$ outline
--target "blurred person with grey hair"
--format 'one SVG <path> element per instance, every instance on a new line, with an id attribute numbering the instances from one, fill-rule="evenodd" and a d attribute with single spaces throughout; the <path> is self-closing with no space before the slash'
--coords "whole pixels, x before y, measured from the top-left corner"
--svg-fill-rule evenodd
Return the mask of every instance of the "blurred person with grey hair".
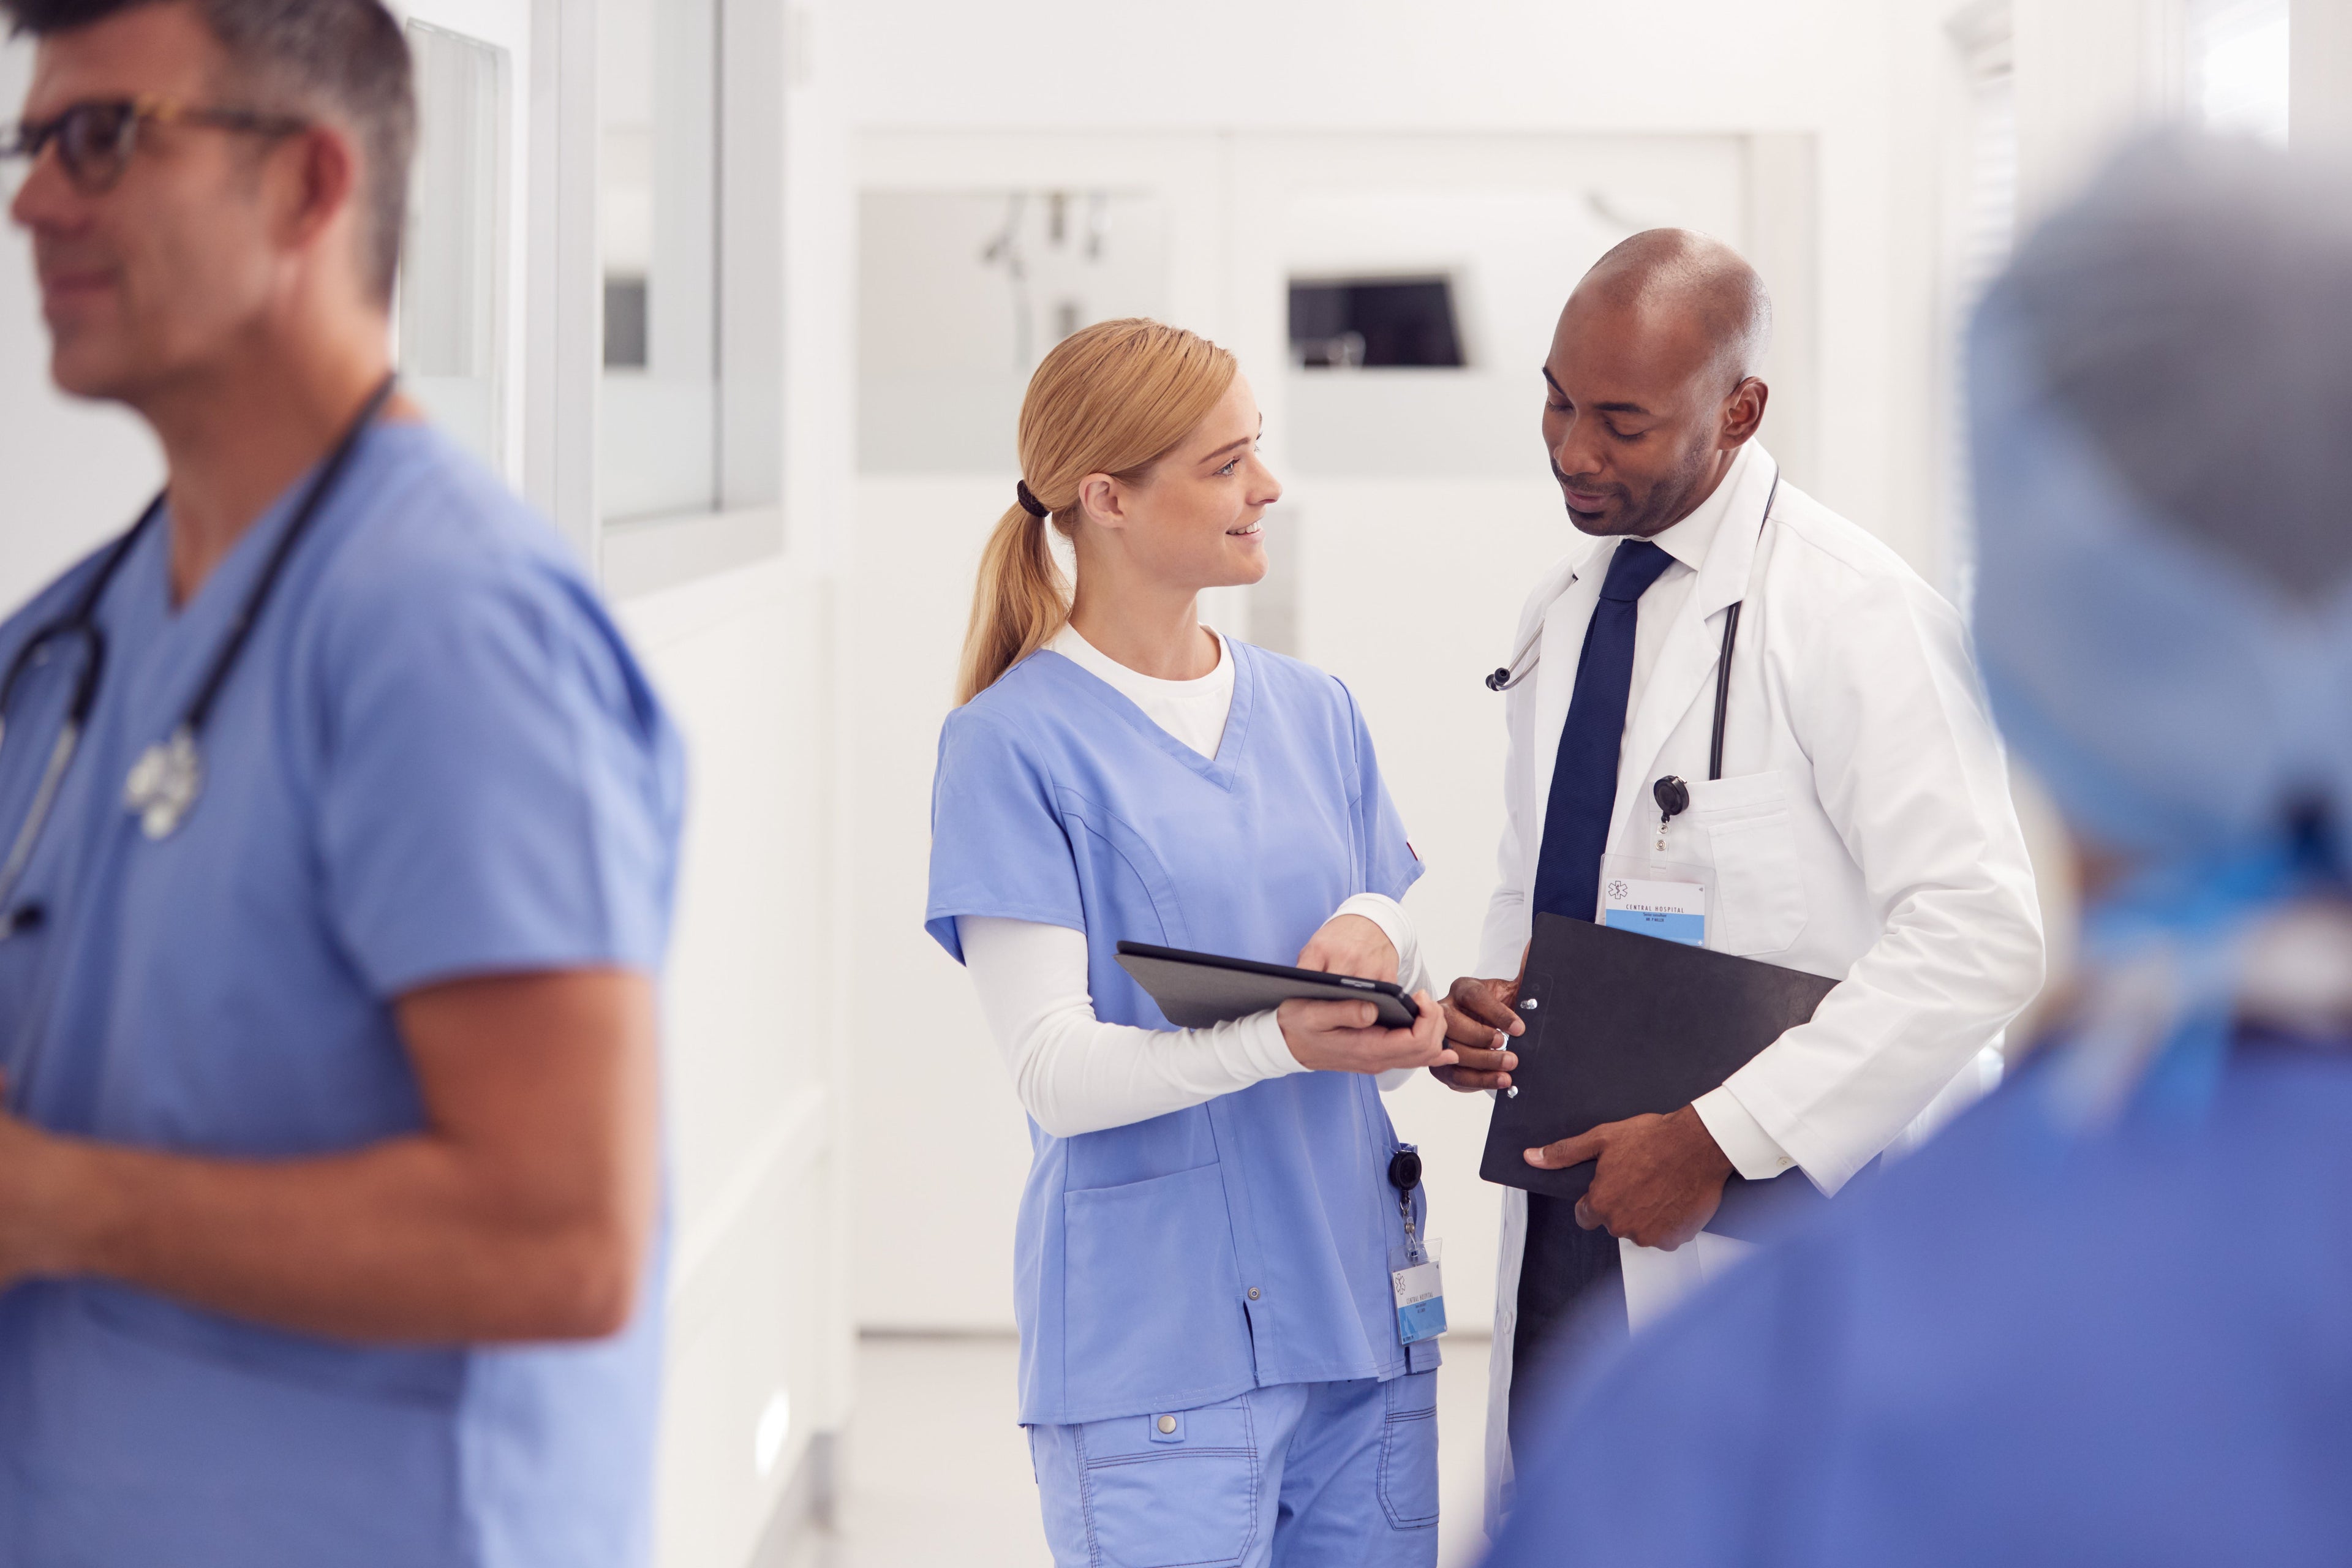
<path id="1" fill-rule="evenodd" d="M 1981 307 L 1973 331 L 1971 402 L 1982 567 L 1977 622 L 1988 686 L 2011 742 L 2050 784 L 2075 836 L 2086 889 L 2083 973 L 2062 1022 L 2006 1089 L 1869 1191 L 1794 1231 L 1585 1378 L 1550 1421 L 1493 1568 L 1583 1563 L 2336 1563 L 2352 1561 L 2352 185 L 2346 174 L 2242 142 L 2171 139 L 2138 146 L 2030 239 Z"/>
<path id="2" fill-rule="evenodd" d="M 399 393 L 389 323 L 417 120 L 402 21 L 382 0 L 0 0 L 0 20 L 37 46 L 21 118 L 0 127 L 12 221 L 26 234 L 59 390 L 130 408 L 156 438 L 168 479 L 142 517 L 0 624 L 0 1568 L 628 1568 L 649 1558 L 665 1316 L 656 981 L 667 942 L 684 786 L 678 734 L 563 540 Z"/>

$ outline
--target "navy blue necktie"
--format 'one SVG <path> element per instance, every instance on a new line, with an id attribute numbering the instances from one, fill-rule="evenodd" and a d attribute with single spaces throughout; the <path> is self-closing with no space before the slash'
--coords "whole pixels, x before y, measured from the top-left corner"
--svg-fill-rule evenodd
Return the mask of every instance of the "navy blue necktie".
<path id="1" fill-rule="evenodd" d="M 1612 815 L 1634 655 L 1639 599 L 1674 559 L 1649 541 L 1625 541 L 1614 552 L 1585 638 L 1550 785 L 1534 891 L 1533 910 L 1591 921 L 1598 904 L 1601 867 Z"/>

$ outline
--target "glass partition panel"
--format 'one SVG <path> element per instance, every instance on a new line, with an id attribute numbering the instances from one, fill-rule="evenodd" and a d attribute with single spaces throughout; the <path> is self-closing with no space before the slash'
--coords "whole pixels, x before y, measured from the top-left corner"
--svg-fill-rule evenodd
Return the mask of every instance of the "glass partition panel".
<path id="1" fill-rule="evenodd" d="M 598 470 L 602 511 L 608 521 L 710 510 L 717 502 L 718 10 L 716 0 L 600 0 L 601 226 L 604 303 L 604 380 Z"/>
<path id="2" fill-rule="evenodd" d="M 445 430 L 495 468 L 503 467 L 506 279 L 505 183 L 509 68 L 506 52 L 492 44 L 413 21 L 406 28 L 415 59 L 419 125 L 398 302 L 398 355 L 404 386 Z"/>

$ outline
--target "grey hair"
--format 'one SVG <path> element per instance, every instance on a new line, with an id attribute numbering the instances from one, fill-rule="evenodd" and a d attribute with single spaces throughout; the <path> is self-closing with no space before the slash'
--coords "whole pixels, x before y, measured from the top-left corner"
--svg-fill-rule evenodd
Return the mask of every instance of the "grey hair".
<path id="1" fill-rule="evenodd" d="M 2076 419 L 2126 486 L 2166 524 L 2244 563 L 2302 599 L 2324 595 L 2352 573 L 2352 172 L 2252 142 L 2174 133 L 2126 149 L 2078 200 L 2035 232 L 2016 255 L 2006 283 L 2034 335 L 2040 370 L 2054 401 Z"/>
<path id="2" fill-rule="evenodd" d="M 405 225 L 410 172 L 417 134 L 413 62 L 400 24 L 380 0 L 184 0 L 225 49 L 233 78 L 229 89 L 261 96 L 247 107 L 336 118 L 351 127 L 361 145 L 362 259 L 368 286 L 379 302 L 389 302 L 396 278 Z M 119 14 L 167 0 L 0 0 L 13 32 L 43 37 L 91 26 Z"/>

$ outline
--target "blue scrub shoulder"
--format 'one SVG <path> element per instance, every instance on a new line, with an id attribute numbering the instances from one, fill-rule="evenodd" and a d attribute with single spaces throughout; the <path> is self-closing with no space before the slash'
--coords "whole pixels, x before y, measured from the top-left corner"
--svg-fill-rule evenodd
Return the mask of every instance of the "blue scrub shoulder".
<path id="1" fill-rule="evenodd" d="M 1055 667 L 1076 668 L 1051 650 L 1039 648 L 1011 668 L 998 680 L 947 717 L 945 733 L 951 733 L 960 723 L 991 722 L 1035 740 L 1062 739 L 1083 728 L 1084 712 L 1070 702 Z M 1351 692 L 1341 680 L 1310 663 L 1228 637 L 1224 643 L 1236 660 L 1248 666 L 1252 679 L 1289 726 L 1320 726 L 1334 738 L 1345 738 L 1351 748 L 1363 731 L 1363 720 Z"/>
<path id="2" fill-rule="evenodd" d="M 607 648 L 620 664 L 635 663 L 581 563 L 562 536 L 480 462 L 431 426 L 394 425 L 375 432 L 355 458 L 322 545 L 302 595 L 314 627 L 329 632 L 352 616 L 395 612 L 402 618 L 458 619 L 493 604 L 540 621 L 548 636 L 573 636 Z"/>
<path id="3" fill-rule="evenodd" d="M 1138 796 L 1139 758 L 1178 756 L 1177 777 L 1192 771 L 1233 789 L 1245 780 L 1276 791 L 1287 805 L 1327 799 L 1353 847 L 1355 889 L 1400 898 L 1422 870 L 1382 785 L 1367 726 L 1351 693 L 1337 678 L 1302 661 L 1227 638 L 1237 668 L 1226 740 L 1214 761 L 1200 760 L 1092 676 L 1050 649 L 1034 652 L 945 719 L 934 779 L 932 883 L 926 927 L 951 956 L 961 957 L 955 916 L 983 914 L 1087 930 L 1089 923 L 1070 859 L 1078 851 L 1069 814 L 1077 800 L 1101 810 L 1165 800 L 1150 784 Z M 1129 825 L 1154 838 L 1166 825 L 1138 822 Z"/>
<path id="4" fill-rule="evenodd" d="M 1099 711 L 1093 704 L 1072 700 L 1072 681 L 1095 684 L 1094 679 L 1057 654 L 1041 648 L 1025 658 L 969 702 L 950 712 L 942 727 L 939 754 L 941 779 L 957 766 L 1003 768 L 1013 763 L 1044 793 L 1097 755 Z M 1236 705 L 1228 725 L 1268 720 L 1280 737 L 1273 749 L 1295 752 L 1304 746 L 1323 753 L 1316 760 L 1338 764 L 1352 803 L 1379 783 L 1366 723 L 1352 694 L 1339 678 L 1301 660 L 1227 637 L 1231 656 L 1248 669 L 1248 680 L 1237 685 Z M 1241 690 L 1245 688 L 1250 711 L 1243 711 Z"/>
<path id="5" fill-rule="evenodd" d="M 346 482 L 357 501 L 302 587 L 304 635 L 324 657 L 329 681 L 354 663 L 381 660 L 397 647 L 494 623 L 518 627 L 588 683 L 608 718 L 621 721 L 653 763 L 645 782 L 665 819 L 674 824 L 683 809 L 684 763 L 682 742 L 651 684 L 570 544 L 493 472 L 437 429 L 423 425 L 391 425 L 373 434 Z"/>

